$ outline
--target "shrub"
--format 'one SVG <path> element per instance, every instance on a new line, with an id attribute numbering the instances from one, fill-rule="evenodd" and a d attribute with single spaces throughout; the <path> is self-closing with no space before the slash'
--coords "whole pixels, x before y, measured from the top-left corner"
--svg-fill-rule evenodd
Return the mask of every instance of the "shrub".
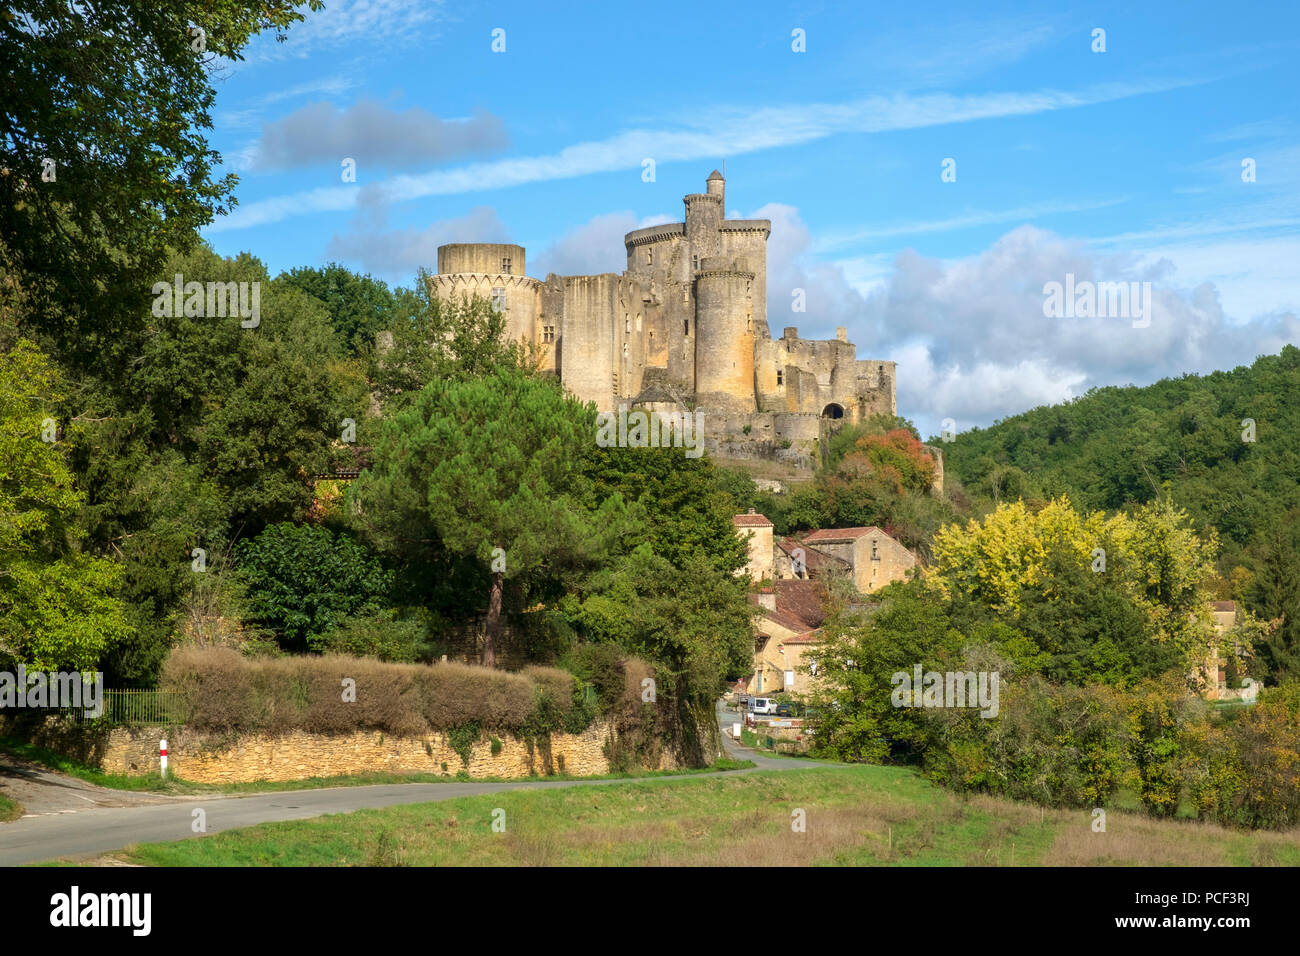
<path id="1" fill-rule="evenodd" d="M 336 628 L 311 639 L 313 648 L 324 652 L 374 658 L 382 661 L 410 663 L 428 658 L 431 654 L 425 627 L 419 620 L 397 618 L 394 611 L 387 610 L 366 614 L 352 615 L 342 620 Z"/>
<path id="2" fill-rule="evenodd" d="M 1114 689 L 1099 685 L 1081 688 L 1055 686 L 1033 676 L 1023 682 L 1003 684 L 999 693 L 999 717 L 985 720 L 972 711 L 925 710 L 926 748 L 923 761 L 928 776 L 952 789 L 992 793 L 1051 806 L 1084 808 L 1104 805 L 1117 789 L 1128 758 L 1129 733 L 1122 695 Z"/>
<path id="3" fill-rule="evenodd" d="M 185 647 L 174 650 L 164 665 L 160 687 L 180 693 L 191 715 L 190 726 L 199 731 L 285 733 L 295 730 L 317 733 L 345 733 L 367 729 L 402 735 L 444 732 L 476 722 L 483 730 L 518 733 L 534 714 L 538 698 L 544 696 L 536 682 L 522 675 L 453 663 L 426 665 L 392 664 L 341 655 L 247 660 L 232 650 Z M 344 699 L 347 679 L 355 681 L 355 700 Z M 552 688 L 560 682 L 551 675 Z"/>
<path id="4" fill-rule="evenodd" d="M 1187 780 L 1190 794 L 1200 814 L 1225 824 L 1251 828 L 1283 829 L 1300 824 L 1300 684 L 1293 683 L 1261 692 L 1258 702 L 1229 718 L 1221 716 L 1212 724 L 1194 727 L 1188 735 Z"/>

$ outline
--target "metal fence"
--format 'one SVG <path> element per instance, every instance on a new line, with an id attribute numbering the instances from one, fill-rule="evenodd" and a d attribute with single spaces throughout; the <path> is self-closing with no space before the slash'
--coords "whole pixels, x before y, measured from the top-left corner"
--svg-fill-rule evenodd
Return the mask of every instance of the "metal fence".
<path id="1" fill-rule="evenodd" d="M 101 723 L 113 725 L 139 726 L 156 725 L 182 725 L 188 721 L 187 708 L 181 694 L 171 691 L 129 689 L 103 689 L 102 714 L 98 717 L 87 715 L 85 707 L 61 708 L 62 713 L 78 723 Z"/>
<path id="2" fill-rule="evenodd" d="M 174 691 L 118 689 L 105 689 L 105 718 L 116 724 L 184 724 L 188 718 L 186 703 L 182 695 Z"/>

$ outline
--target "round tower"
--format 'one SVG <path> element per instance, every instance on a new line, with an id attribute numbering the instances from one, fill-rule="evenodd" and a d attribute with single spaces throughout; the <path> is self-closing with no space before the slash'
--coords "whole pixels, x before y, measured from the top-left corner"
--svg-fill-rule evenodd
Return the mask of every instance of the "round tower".
<path id="1" fill-rule="evenodd" d="M 697 405 L 748 413 L 756 411 L 754 388 L 754 323 L 752 288 L 755 275 L 744 258 L 728 261 L 714 257 L 703 261 L 696 277 L 695 397 Z"/>
<path id="2" fill-rule="evenodd" d="M 706 181 L 706 194 L 718 196 L 721 201 L 724 211 L 725 209 L 725 180 L 721 173 L 715 169 L 708 177 Z"/>

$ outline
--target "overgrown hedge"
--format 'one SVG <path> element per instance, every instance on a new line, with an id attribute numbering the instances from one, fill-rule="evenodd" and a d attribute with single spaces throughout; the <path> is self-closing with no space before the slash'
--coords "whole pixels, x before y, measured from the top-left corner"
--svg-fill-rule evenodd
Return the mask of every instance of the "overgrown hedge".
<path id="1" fill-rule="evenodd" d="M 187 726 L 203 732 L 284 734 L 295 730 L 321 734 L 339 734 L 370 729 L 407 737 L 477 725 L 481 731 L 521 735 L 585 729 L 598 714 L 592 708 L 574 715 L 581 702 L 573 676 L 556 668 L 531 667 L 519 674 L 456 663 L 425 665 L 392 664 L 342 655 L 288 657 L 250 660 L 229 649 L 178 648 L 172 652 L 164 666 L 159 688 L 182 694 L 191 716 Z M 355 682 L 355 701 L 347 692 L 349 679 Z M 583 726 L 574 727 L 573 717 L 578 716 Z"/>
<path id="2" fill-rule="evenodd" d="M 1187 800 L 1200 818 L 1238 827 L 1284 829 L 1300 825 L 1300 683 L 1263 690 L 1256 704 L 1221 711 L 1172 683 L 1149 682 L 1126 692 L 1105 686 L 1067 687 L 1032 678 L 1003 685 L 998 718 L 984 720 L 968 710 L 938 709 L 923 711 L 922 765 L 933 780 L 954 790 L 991 793 L 1058 807 L 1088 808 L 1106 805 L 1122 785 L 1132 788 L 1151 815 L 1173 817 Z"/>

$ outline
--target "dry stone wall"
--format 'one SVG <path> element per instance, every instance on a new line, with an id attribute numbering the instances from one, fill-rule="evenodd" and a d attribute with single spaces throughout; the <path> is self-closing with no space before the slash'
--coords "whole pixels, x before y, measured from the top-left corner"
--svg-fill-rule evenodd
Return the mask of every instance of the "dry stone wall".
<path id="1" fill-rule="evenodd" d="M 169 744 L 169 772 L 180 778 L 199 783 L 225 783 L 290 780 L 381 772 L 455 775 L 463 770 L 473 778 L 521 778 L 559 774 L 578 776 L 602 775 L 611 772 L 605 746 L 614 734 L 608 722 L 598 722 L 579 735 L 558 733 L 532 743 L 506 735 L 492 740 L 486 735 L 471 747 L 467 765 L 445 734 L 437 733 L 419 737 L 399 737 L 375 731 L 329 736 L 294 732 L 282 736 L 250 735 L 228 738 L 163 728 L 114 728 L 97 751 L 100 768 L 109 774 L 146 775 L 159 769 L 158 742 L 166 736 Z M 650 769 L 676 769 L 679 763 L 665 750 Z"/>

